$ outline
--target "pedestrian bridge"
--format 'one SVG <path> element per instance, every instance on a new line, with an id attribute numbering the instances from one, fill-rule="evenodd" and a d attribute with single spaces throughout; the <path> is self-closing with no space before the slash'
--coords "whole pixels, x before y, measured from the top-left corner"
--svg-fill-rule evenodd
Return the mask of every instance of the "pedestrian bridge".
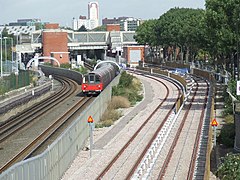
<path id="1" fill-rule="evenodd" d="M 68 34 L 67 33 L 68 39 L 68 48 L 71 50 L 76 50 L 97 49 L 105 49 L 105 51 L 109 45 L 112 49 L 116 49 L 117 47 L 121 47 L 128 45 L 136 45 L 137 43 L 134 38 L 135 32 L 136 31 L 114 31 L 110 32 L 106 31 L 100 31 L 80 32 L 76 32 L 68 30 L 66 30 Z M 42 38 L 42 31 L 41 30 L 33 32 L 32 39 L 32 43 L 34 47 L 41 46 Z"/>

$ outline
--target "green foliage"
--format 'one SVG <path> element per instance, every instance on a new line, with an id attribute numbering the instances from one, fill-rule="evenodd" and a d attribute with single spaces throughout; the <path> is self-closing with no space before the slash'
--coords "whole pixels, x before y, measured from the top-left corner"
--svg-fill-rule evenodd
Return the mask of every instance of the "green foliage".
<path id="1" fill-rule="evenodd" d="M 70 69 L 71 68 L 71 64 L 67 63 L 63 63 L 65 64 L 61 64 L 60 67 L 63 68 Z"/>
<path id="2" fill-rule="evenodd" d="M 96 124 L 96 128 L 108 127 L 112 125 L 114 122 L 114 121 L 118 120 L 121 116 L 121 113 L 115 109 L 114 109 L 109 105 L 107 110 L 104 113 L 101 118 L 99 123 Z"/>
<path id="3" fill-rule="evenodd" d="M 222 159 L 223 161 L 218 168 L 217 173 L 217 174 L 220 179 L 227 180 L 233 180 L 240 179 L 240 155 L 238 154 L 227 154 L 226 157 L 225 157 Z"/>
<path id="4" fill-rule="evenodd" d="M 212 54 L 227 55 L 232 52 L 237 50 L 236 49 L 236 42 L 239 41 L 239 32 L 236 32 L 239 19 L 239 4 L 240 2 L 237 0 L 206 0 L 206 13 L 205 17 L 206 27 L 206 31 L 209 38 L 209 49 Z"/>
<path id="5" fill-rule="evenodd" d="M 233 123 L 229 123 L 231 124 L 224 124 L 224 125 L 221 130 L 221 132 L 218 138 L 218 142 L 221 144 L 223 144 L 227 147 L 233 148 L 232 147 L 234 146 L 235 132 L 235 127 Z"/>
<path id="6" fill-rule="evenodd" d="M 134 37 L 139 44 L 147 44 L 153 46 L 154 46 L 158 43 L 156 41 L 157 39 L 157 35 L 155 29 L 156 23 L 157 25 L 157 20 L 148 20 L 146 21 L 137 28 L 135 37 Z"/>
<path id="7" fill-rule="evenodd" d="M 136 78 L 133 77 L 135 76 L 125 73 L 127 72 L 123 72 L 121 75 L 119 82 L 119 83 L 117 86 L 113 87 L 112 91 L 112 95 L 115 96 L 123 96 L 127 98 L 131 103 L 131 105 L 137 104 L 135 103 L 143 99 L 143 96 L 138 94 L 141 89 L 142 88 L 140 83 L 135 83 L 137 82 Z"/>
<path id="8" fill-rule="evenodd" d="M 36 82 L 37 77 L 29 71 L 19 71 L 19 75 L 17 76 L 14 74 L 13 73 L 8 76 L 4 76 L 4 77 L 0 79 L 0 95 L 2 95 L 7 92 L 26 86 L 28 86 L 31 82 L 34 86 L 35 80 Z"/>
<path id="9" fill-rule="evenodd" d="M 97 27 L 92 30 L 93 31 L 106 31 L 107 29 L 106 30 L 106 25 L 102 25 L 102 26 Z"/>
<path id="10" fill-rule="evenodd" d="M 127 73 L 125 70 L 121 75 L 119 82 L 119 85 L 117 85 L 121 88 L 125 88 L 126 86 L 126 88 L 130 86 L 132 82 L 133 78 L 133 75 L 127 74 Z"/>
<path id="11" fill-rule="evenodd" d="M 113 126 L 113 121 L 111 120 L 106 120 L 104 121 L 100 121 L 100 123 L 98 123 L 94 126 L 97 128 L 110 127 L 112 124 Z"/>
<path id="12" fill-rule="evenodd" d="M 79 68 L 72 69 L 79 72 L 82 74 L 87 74 L 88 70 L 88 69 L 82 66 L 79 67 L 81 68 Z"/>
<path id="13" fill-rule="evenodd" d="M 52 66 L 53 65 L 49 62 L 44 62 L 44 65 L 48 66 Z"/>

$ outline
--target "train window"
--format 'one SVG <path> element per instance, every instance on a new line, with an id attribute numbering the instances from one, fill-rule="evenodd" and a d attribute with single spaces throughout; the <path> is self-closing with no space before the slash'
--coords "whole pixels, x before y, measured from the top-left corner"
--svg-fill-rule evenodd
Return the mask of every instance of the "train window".
<path id="1" fill-rule="evenodd" d="M 95 82 L 98 83 L 100 83 L 100 76 L 96 75 L 96 77 L 94 78 L 96 78 Z"/>
<path id="2" fill-rule="evenodd" d="M 94 83 L 95 79 L 95 76 L 90 74 L 89 77 L 89 83 Z"/>

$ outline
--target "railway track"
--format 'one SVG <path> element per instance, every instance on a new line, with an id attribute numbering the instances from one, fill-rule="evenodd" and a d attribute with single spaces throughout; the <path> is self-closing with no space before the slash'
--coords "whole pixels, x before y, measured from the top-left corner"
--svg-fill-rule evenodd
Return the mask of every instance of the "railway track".
<path id="1" fill-rule="evenodd" d="M 204 86 L 205 93 L 202 93 L 203 90 L 199 91 L 199 82 L 195 81 L 196 87 L 194 88 L 194 92 L 191 99 L 187 104 L 184 114 L 180 121 L 180 124 L 176 128 L 173 141 L 169 140 L 171 142 L 172 142 L 167 154 L 163 159 L 163 155 L 159 161 L 164 161 L 162 166 L 156 165 L 155 170 L 155 175 L 153 172 L 151 177 L 154 177 L 155 179 L 174 178 L 194 179 L 193 178 L 196 171 L 196 163 L 199 150 L 201 135 L 202 130 L 204 122 L 204 118 L 209 89 L 209 85 L 205 80 L 205 86 L 201 85 L 202 90 Z M 194 112 L 199 111 L 194 114 L 189 112 Z M 161 168 L 161 172 L 157 171 Z M 188 150 L 185 149 L 188 147 Z"/>
<path id="2" fill-rule="evenodd" d="M 62 86 L 63 87 L 59 90 L 52 96 L 36 104 L 16 115 L 7 120 L 1 124 L 0 125 L 0 143 L 2 142 L 17 131 L 23 128 L 27 125 L 32 122 L 38 117 L 42 115 L 56 105 L 71 95 L 76 89 L 76 87 L 72 88 L 71 87 L 71 83 L 74 83 L 60 78 L 55 78 L 61 83 Z"/>
<path id="3" fill-rule="evenodd" d="M 171 109 L 168 113 L 163 115 L 164 119 L 155 132 L 149 134 L 152 134 L 150 139 L 141 152 L 137 151 L 137 153 L 130 152 L 131 145 L 140 133 L 149 120 L 159 109 L 167 98 L 167 94 L 163 101 L 154 111 L 124 146 L 115 156 L 111 162 L 104 168 L 98 176 L 97 179 L 120 179 L 120 176 L 123 172 L 128 175 L 121 178 L 128 179 L 158 179 L 173 178 L 192 179 L 197 177 L 197 168 L 199 158 L 200 150 L 203 129 L 205 126 L 205 120 L 206 108 L 208 100 L 209 90 L 209 84 L 208 82 L 196 77 L 191 77 L 190 82 L 194 80 L 191 91 L 188 96 L 192 97 L 185 101 L 186 105 L 181 107 L 182 111 L 179 111 L 177 115 L 174 112 L 174 105 L 169 109 Z M 131 166 L 125 167 L 124 166 L 125 161 L 133 154 L 137 156 Z M 184 143 L 180 152 L 176 150 L 179 142 L 181 144 L 183 141 Z M 183 167 L 181 166 L 187 167 L 186 173 L 181 176 L 177 173 L 183 173 Z M 176 167 L 173 177 L 171 172 L 169 175 L 168 171 L 172 171 Z M 176 159 L 175 155 L 181 155 L 176 164 Z M 190 150 L 186 154 L 185 150 L 188 146 Z M 124 157 L 127 152 L 129 153 L 128 158 Z M 188 136 L 195 140 L 189 141 Z M 185 155 L 190 157 L 186 161 Z M 192 130 L 192 126 L 196 128 Z M 191 121 L 191 127 L 189 124 Z"/>
<path id="4" fill-rule="evenodd" d="M 135 161 L 132 167 L 128 167 L 128 172 L 129 170 L 128 176 L 123 178 L 129 179 L 132 175 L 136 168 L 139 164 L 144 155 L 149 148 L 151 144 L 156 137 L 158 133 L 161 129 L 165 128 L 164 125 L 170 118 L 171 120 L 174 115 L 174 108 L 178 99 L 180 98 L 181 92 L 180 87 L 175 84 L 174 84 L 178 92 L 177 94 L 178 94 L 174 101 L 169 104 L 168 100 L 169 96 L 169 89 L 166 84 L 159 80 L 159 79 L 152 77 L 147 77 L 153 79 L 156 81 L 163 84 L 167 92 L 165 96 L 162 101 L 146 119 L 130 139 L 123 147 L 115 156 L 111 162 L 102 171 L 97 178 L 98 179 L 109 179 L 115 178 L 117 179 L 116 174 L 119 172 L 114 172 L 116 168 L 116 166 L 122 166 L 118 164 L 120 163 L 121 165 L 121 161 L 128 161 L 126 160 L 122 160 L 123 156 L 129 153 L 133 155 L 133 152 L 129 152 L 133 145 L 132 144 L 140 143 L 141 142 L 138 142 L 143 140 L 144 136 L 148 136 L 149 142 L 145 145 L 141 145 L 146 147 L 142 150 L 140 150 L 141 152 L 139 157 Z M 140 135 L 144 129 L 152 128 L 151 124 L 152 124 L 151 120 L 152 120 L 154 116 L 156 116 L 159 111 L 162 111 L 161 113 L 162 117 L 162 121 L 158 123 L 156 123 L 157 127 L 152 130 L 151 137 L 149 137 L 149 135 Z M 163 112 L 162 108 L 165 106 L 169 106 L 170 110 Z"/>
<path id="5" fill-rule="evenodd" d="M 1 131 L 0 137 L 2 142 L 0 143 L 4 144 L 11 136 L 15 135 L 16 131 L 18 134 L 20 130 L 22 130 L 34 127 L 34 121 L 41 116 L 44 116 L 44 114 L 57 105 L 77 92 L 78 88 L 76 84 L 71 80 L 65 78 L 62 80 L 58 78 L 63 86 L 55 95 L 48 99 L 34 106 L 32 109 L 24 111 L 22 114 L 4 123 L 1 127 Z M 81 98 L 70 110 L 57 119 L 36 137 L 32 140 L 23 148 L 8 161 L 3 164 L 0 169 L 0 173 L 2 172 L 17 162 L 32 156 L 37 152 L 39 148 L 42 149 L 48 145 L 53 140 L 51 139 L 57 131 L 65 125 L 71 123 L 71 117 L 74 116 L 75 112 L 84 107 L 91 98 Z M 9 131 L 11 133 L 6 133 Z"/>

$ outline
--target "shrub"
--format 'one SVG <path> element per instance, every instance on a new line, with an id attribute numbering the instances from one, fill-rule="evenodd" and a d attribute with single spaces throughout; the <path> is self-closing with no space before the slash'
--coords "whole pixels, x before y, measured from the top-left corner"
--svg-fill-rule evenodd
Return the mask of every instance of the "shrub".
<path id="1" fill-rule="evenodd" d="M 127 72 L 123 72 L 120 78 L 119 83 L 118 85 L 113 87 L 112 92 L 112 96 L 121 96 L 125 97 L 130 101 L 131 105 L 137 104 L 135 103 L 139 101 L 140 101 L 144 98 L 143 97 L 142 95 L 139 95 L 139 93 L 142 89 L 142 87 L 141 83 L 138 79 L 131 75 L 126 73 Z"/>
<path id="2" fill-rule="evenodd" d="M 95 127 L 97 128 L 110 127 L 112 124 L 113 126 L 113 121 L 111 120 L 103 120 L 105 121 L 101 121 L 100 123 L 97 123 Z"/>
<path id="3" fill-rule="evenodd" d="M 133 78 L 133 76 L 129 74 L 128 75 L 126 71 L 124 71 L 121 75 L 118 86 L 122 88 L 129 87 L 131 85 Z"/>
<path id="4" fill-rule="evenodd" d="M 73 70 L 81 73 L 82 74 L 87 74 L 88 71 L 87 68 L 86 68 L 82 66 L 79 67 L 81 68 L 74 68 Z"/>
<path id="5" fill-rule="evenodd" d="M 60 64 L 60 67 L 63 68 L 70 69 L 71 68 L 71 64 L 67 63 Z"/>
<path id="6" fill-rule="evenodd" d="M 114 109 L 109 106 L 109 107 L 103 114 L 101 118 L 99 123 L 96 126 L 96 128 L 108 127 L 112 125 L 114 121 L 118 120 L 121 116 L 121 113 Z"/>
<path id="7" fill-rule="evenodd" d="M 240 155 L 238 154 L 228 154 L 223 158 L 222 159 L 223 161 L 218 168 L 217 173 L 218 177 L 221 179 L 227 180 L 240 179 Z"/>
<path id="8" fill-rule="evenodd" d="M 234 124 L 227 124 L 223 125 L 223 126 L 221 130 L 221 132 L 218 138 L 219 143 L 223 144 L 228 147 L 233 147 L 234 145 L 235 132 L 235 128 Z"/>
<path id="9" fill-rule="evenodd" d="M 122 108 L 126 108 L 130 107 L 130 103 L 128 99 L 126 97 L 118 96 L 113 96 L 111 101 L 109 105 L 111 108 L 115 109 Z"/>

